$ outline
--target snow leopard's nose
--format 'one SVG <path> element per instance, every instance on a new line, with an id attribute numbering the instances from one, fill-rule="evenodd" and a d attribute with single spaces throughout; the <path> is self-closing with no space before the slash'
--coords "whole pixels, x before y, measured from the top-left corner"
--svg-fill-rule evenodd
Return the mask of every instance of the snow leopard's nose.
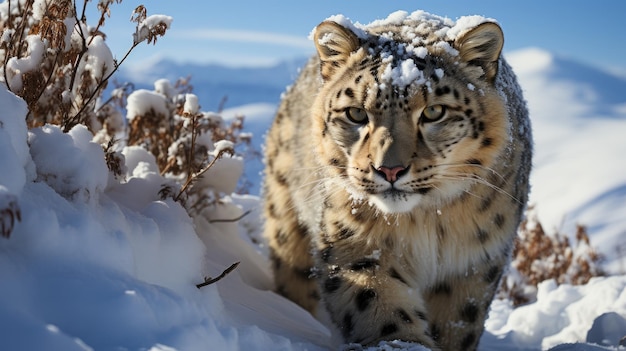
<path id="1" fill-rule="evenodd" d="M 402 166 L 397 166 L 391 167 L 381 166 L 377 168 L 375 168 L 376 173 L 377 173 L 384 177 L 388 182 L 392 183 L 396 182 L 398 178 L 399 178 L 408 172 L 408 168 L 406 168 Z"/>

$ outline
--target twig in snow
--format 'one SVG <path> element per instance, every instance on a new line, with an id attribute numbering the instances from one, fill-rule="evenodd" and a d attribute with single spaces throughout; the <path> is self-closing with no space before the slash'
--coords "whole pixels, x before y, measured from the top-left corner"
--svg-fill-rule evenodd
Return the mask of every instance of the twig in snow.
<path id="1" fill-rule="evenodd" d="M 237 268 L 240 263 L 241 262 L 236 262 L 229 267 L 225 270 L 217 277 L 215 278 L 205 277 L 204 282 L 196 285 L 197 288 L 199 289 L 206 286 L 213 284 L 222 279 L 227 275 Z"/>
<path id="2" fill-rule="evenodd" d="M 251 213 L 251 210 L 248 210 L 241 215 L 235 218 L 229 219 L 217 219 L 209 220 L 209 223 L 228 222 L 235 222 L 240 220 L 244 217 Z"/>

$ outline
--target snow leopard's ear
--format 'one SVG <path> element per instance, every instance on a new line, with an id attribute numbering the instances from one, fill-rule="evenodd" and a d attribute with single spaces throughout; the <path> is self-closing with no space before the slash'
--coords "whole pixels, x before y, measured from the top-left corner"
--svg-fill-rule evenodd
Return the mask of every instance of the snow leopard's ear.
<path id="1" fill-rule="evenodd" d="M 482 67 L 485 77 L 488 81 L 493 82 L 498 70 L 498 61 L 503 47 L 504 41 L 502 30 L 498 24 L 490 22 L 485 22 L 461 35 L 456 39 L 454 45 L 460 54 L 461 60 L 468 63 Z"/>
<path id="2" fill-rule="evenodd" d="M 351 53 L 355 51 L 360 47 L 360 43 L 358 37 L 350 30 L 333 21 L 325 21 L 317 26 L 314 33 L 313 38 L 321 63 L 321 75 L 326 82 L 339 67 L 346 62 Z"/>

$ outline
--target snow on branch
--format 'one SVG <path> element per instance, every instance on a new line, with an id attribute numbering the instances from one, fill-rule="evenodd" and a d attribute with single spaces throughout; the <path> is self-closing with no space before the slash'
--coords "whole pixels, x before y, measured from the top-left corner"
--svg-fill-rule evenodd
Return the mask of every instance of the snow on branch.
<path id="1" fill-rule="evenodd" d="M 164 15 L 154 15 L 148 16 L 144 6 L 140 5 L 135 9 L 131 18 L 131 21 L 137 23 L 136 30 L 133 36 L 133 45 L 136 45 L 144 41 L 151 43 L 156 43 L 157 38 L 163 36 L 170 26 L 173 19 L 172 17 Z"/>

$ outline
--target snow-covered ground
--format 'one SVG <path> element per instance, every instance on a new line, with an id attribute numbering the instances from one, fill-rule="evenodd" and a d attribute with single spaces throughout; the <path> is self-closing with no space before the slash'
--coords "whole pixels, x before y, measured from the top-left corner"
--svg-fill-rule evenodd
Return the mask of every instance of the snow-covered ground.
<path id="1" fill-rule="evenodd" d="M 10 239 L 0 237 L 0 350 L 324 350 L 337 348 L 331 329 L 288 301 L 271 292 L 271 278 L 263 245 L 258 245 L 261 221 L 257 196 L 230 195 L 217 207 L 192 219 L 177 202 L 159 200 L 158 192 L 164 180 L 159 174 L 154 158 L 140 148 L 125 148 L 126 178 L 120 182 L 108 173 L 101 146 L 91 142 L 91 133 L 79 125 L 66 134 L 52 125 L 28 131 L 24 123 L 25 103 L 0 87 L 0 193 L 1 229 L 14 225 Z M 540 284 L 537 302 L 513 310 L 510 301 L 495 300 L 479 350 L 613 350 L 626 332 L 626 280 L 623 257 L 616 248 L 626 246 L 626 166 L 622 160 L 626 150 L 626 101 L 624 80 L 556 57 L 535 48 L 507 54 L 518 74 L 531 108 L 536 139 L 536 154 L 532 197 L 544 226 L 568 229 L 578 221 L 589 226 L 593 243 L 608 257 L 606 266 L 616 275 L 594 279 L 585 286 L 556 285 L 551 280 Z M 243 113 L 256 145 L 260 145 L 276 105 L 256 104 L 225 110 L 225 116 Z M 199 289 L 195 286 L 209 276 L 214 278 L 236 261 L 240 266 L 217 283 Z M 213 188 L 230 192 L 232 179 L 222 180 L 208 172 Z M 259 162 L 246 169 L 248 179 L 258 183 Z M 236 177 L 240 160 L 234 159 L 228 161 L 229 177 Z M 214 220 L 237 218 L 250 209 L 251 213 L 236 223 Z M 392 349 L 403 344 L 391 342 L 380 349 Z M 419 346 L 404 345 L 405 349 L 422 350 Z"/>

